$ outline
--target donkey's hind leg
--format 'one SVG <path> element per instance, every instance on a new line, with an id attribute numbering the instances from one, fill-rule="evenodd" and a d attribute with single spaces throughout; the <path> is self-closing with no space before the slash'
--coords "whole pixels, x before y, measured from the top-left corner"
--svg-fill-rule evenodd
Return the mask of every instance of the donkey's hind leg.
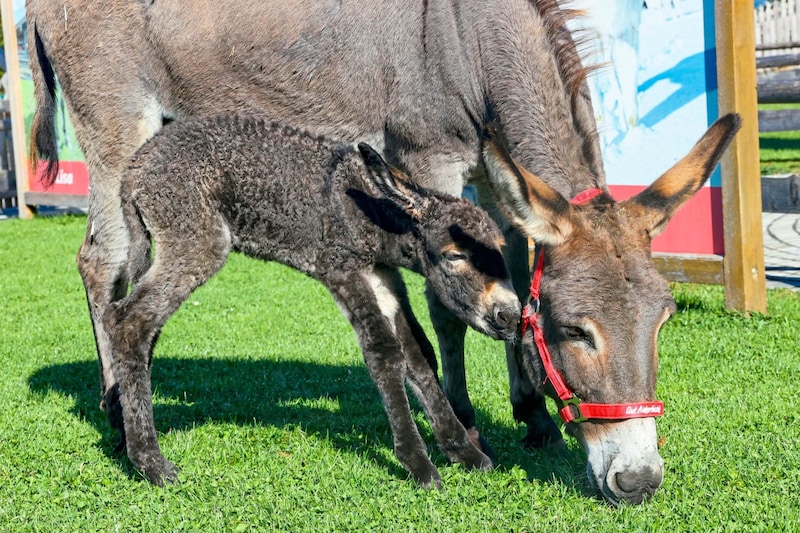
<path id="1" fill-rule="evenodd" d="M 157 255 L 153 264 L 126 298 L 110 305 L 104 322 L 110 337 L 114 355 L 113 370 L 118 382 L 128 457 L 150 482 L 156 485 L 177 481 L 177 469 L 160 453 L 153 413 L 150 373 L 153 347 L 162 326 L 189 296 L 193 290 L 202 284 L 222 267 L 230 248 L 228 233 L 220 228 L 217 240 L 205 232 L 197 239 L 186 240 L 182 235 L 172 239 L 161 239 L 156 243 Z M 201 246 L 198 242 L 209 243 L 216 240 L 215 246 Z"/>
<path id="2" fill-rule="evenodd" d="M 110 348 L 108 332 L 103 325 L 103 317 L 110 303 L 120 299 L 127 293 L 130 278 L 128 265 L 129 247 L 132 243 L 122 215 L 120 192 L 120 177 L 127 163 L 138 147 L 161 126 L 161 117 L 153 105 L 148 105 L 141 116 L 124 115 L 121 111 L 110 111 L 105 116 L 109 124 L 135 124 L 137 134 L 133 134 L 133 128 L 120 128 L 111 132 L 94 132 L 94 121 L 87 127 L 85 118 L 79 115 L 74 116 L 75 127 L 82 141 L 88 137 L 99 137 L 88 142 L 83 141 L 81 146 L 89 146 L 91 151 L 87 150 L 87 157 L 91 182 L 86 235 L 77 255 L 77 264 L 85 289 L 94 335 L 100 369 L 102 402 L 101 407 L 106 411 L 110 425 L 120 431 L 124 444 L 124 434 L 122 416 L 119 404 L 119 390 L 113 368 L 113 355 Z M 107 152 L 102 164 L 97 164 L 96 149 Z M 115 110 L 129 107 L 120 105 Z"/>

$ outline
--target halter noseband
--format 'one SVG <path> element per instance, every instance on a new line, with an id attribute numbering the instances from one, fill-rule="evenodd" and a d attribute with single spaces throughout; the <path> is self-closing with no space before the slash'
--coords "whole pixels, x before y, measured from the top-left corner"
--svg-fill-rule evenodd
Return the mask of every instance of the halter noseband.
<path id="1" fill-rule="evenodd" d="M 546 343 L 543 330 L 539 322 L 540 312 L 540 287 L 544 264 L 544 248 L 540 246 L 530 287 L 531 301 L 524 309 L 522 320 L 522 336 L 529 326 L 532 330 L 535 342 L 546 374 L 563 406 L 558 413 L 565 423 L 579 423 L 592 419 L 619 420 L 662 416 L 664 412 L 663 402 L 659 401 L 615 404 L 585 403 L 581 401 L 569 388 L 558 371 L 553 365 L 551 355 Z M 604 192 L 600 189 L 588 189 L 575 196 L 569 203 L 576 204 L 584 204 Z"/>

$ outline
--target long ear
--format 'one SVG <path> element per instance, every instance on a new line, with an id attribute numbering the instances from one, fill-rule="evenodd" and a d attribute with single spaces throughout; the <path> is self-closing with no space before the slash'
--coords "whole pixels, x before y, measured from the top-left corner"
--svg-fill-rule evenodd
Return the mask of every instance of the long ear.
<path id="1" fill-rule="evenodd" d="M 374 184 L 380 192 L 414 219 L 419 219 L 423 215 L 428 203 L 428 197 L 406 177 L 403 173 L 387 164 L 383 158 L 370 146 L 365 143 L 359 143 L 358 147 Z"/>
<path id="2" fill-rule="evenodd" d="M 555 245 L 562 243 L 573 231 L 570 215 L 571 207 L 566 199 L 540 179 L 513 161 L 500 134 L 493 126 L 488 126 L 484 133 L 483 158 L 489 183 L 500 208 L 512 224 L 529 237 L 539 243 Z"/>
<path id="3" fill-rule="evenodd" d="M 651 186 L 632 198 L 621 203 L 621 207 L 627 208 L 633 212 L 641 212 L 641 223 L 652 238 L 661 232 L 678 209 L 696 193 L 703 185 L 715 168 L 724 151 L 730 143 L 741 125 L 741 117 L 734 113 L 723 116 L 715 122 L 695 145 L 690 152 L 654 182 Z"/>

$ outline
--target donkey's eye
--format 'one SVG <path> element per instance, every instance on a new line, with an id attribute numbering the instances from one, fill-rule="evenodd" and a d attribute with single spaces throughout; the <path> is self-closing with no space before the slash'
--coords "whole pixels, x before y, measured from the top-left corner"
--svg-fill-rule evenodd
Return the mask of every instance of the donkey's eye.
<path id="1" fill-rule="evenodd" d="M 443 255 L 446 260 L 452 262 L 463 261 L 467 259 L 467 255 L 463 252 L 455 251 L 450 250 L 450 251 L 443 252 Z"/>
<path id="2" fill-rule="evenodd" d="M 591 335 L 586 331 L 580 327 L 576 326 L 563 326 L 562 331 L 566 339 L 573 342 L 582 342 L 586 344 L 591 348 L 595 347 L 594 341 Z"/>

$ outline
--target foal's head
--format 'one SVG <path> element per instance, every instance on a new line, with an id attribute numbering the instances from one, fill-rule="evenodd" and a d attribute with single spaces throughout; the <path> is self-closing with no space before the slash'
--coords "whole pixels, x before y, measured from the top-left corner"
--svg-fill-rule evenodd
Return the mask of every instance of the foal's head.
<path id="1" fill-rule="evenodd" d="M 500 206 L 513 224 L 536 242 L 541 261 L 540 312 L 531 316 L 531 327 L 523 329 L 523 366 L 533 383 L 542 387 L 559 405 L 569 433 L 576 437 L 587 451 L 589 479 L 612 504 L 624 501 L 638 503 L 652 495 L 662 482 L 663 462 L 658 452 L 655 419 L 651 416 L 661 408 L 655 404 L 657 365 L 657 339 L 660 328 L 676 309 L 667 284 L 655 269 L 650 256 L 650 240 L 661 231 L 678 208 L 703 185 L 741 124 L 738 115 L 727 115 L 715 123 L 687 155 L 644 191 L 627 201 L 615 202 L 605 191 L 584 203 L 570 202 L 538 178 L 514 163 L 497 132 L 489 131 L 484 147 L 484 161 L 492 188 Z M 573 395 L 585 404 L 603 404 L 587 414 L 558 393 L 557 378 L 547 374 L 542 352 L 549 352 L 554 368 Z M 612 419 L 602 419 L 599 414 L 613 406 L 621 415 Z M 536 325 L 541 333 L 541 345 L 535 342 Z"/>
<path id="2" fill-rule="evenodd" d="M 407 220 L 397 222 L 413 235 L 419 268 L 441 302 L 461 319 L 476 330 L 497 339 L 511 340 L 516 336 L 520 313 L 520 303 L 512 287 L 502 254 L 503 238 L 497 226 L 485 212 L 466 200 L 428 191 L 414 184 L 398 170 L 391 167 L 369 146 L 362 143 L 359 148 L 374 184 L 384 197 L 395 205 Z"/>

